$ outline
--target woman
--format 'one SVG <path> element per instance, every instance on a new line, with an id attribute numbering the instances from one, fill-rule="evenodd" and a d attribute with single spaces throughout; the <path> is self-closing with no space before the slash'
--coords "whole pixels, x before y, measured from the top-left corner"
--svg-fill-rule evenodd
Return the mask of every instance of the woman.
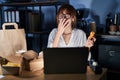
<path id="1" fill-rule="evenodd" d="M 58 27 L 53 29 L 50 34 L 48 40 L 48 46 L 46 47 L 81 47 L 86 46 L 84 47 L 89 47 L 89 48 L 93 46 L 95 39 L 94 37 L 90 38 L 87 39 L 85 32 L 79 29 L 75 28 L 76 24 L 76 11 L 73 6 L 68 4 L 65 4 L 61 6 L 58 11 L 56 19 L 57 19 L 57 21 Z"/>
<path id="2" fill-rule="evenodd" d="M 75 28 L 76 22 L 76 11 L 73 6 L 69 5 L 70 4 L 66 4 L 64 5 L 63 5 L 59 8 L 56 19 L 57 19 L 58 27 L 53 29 L 50 33 L 48 40 L 48 44 L 47 47 L 81 47 L 86 46 L 84 47 L 89 47 L 89 48 L 93 46 L 95 39 L 94 37 L 89 38 L 87 39 L 85 32 L 79 29 Z M 43 52 L 42 50 L 39 54 L 39 58 L 41 58 L 42 57 L 43 59 Z M 89 55 L 88 60 L 89 61 L 91 57 L 91 55 Z"/>

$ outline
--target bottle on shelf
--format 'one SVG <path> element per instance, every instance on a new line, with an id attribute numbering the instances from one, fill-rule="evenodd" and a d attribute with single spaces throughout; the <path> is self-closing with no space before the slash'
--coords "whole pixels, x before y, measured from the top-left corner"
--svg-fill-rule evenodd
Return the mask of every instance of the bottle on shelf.
<path id="1" fill-rule="evenodd" d="M 112 34 L 116 34 L 117 30 L 117 14 L 114 14 L 113 22 L 110 24 L 109 29 L 110 27 L 109 33 Z"/>
<path id="2" fill-rule="evenodd" d="M 89 32 L 93 31 L 94 32 L 96 33 L 96 24 L 95 20 L 91 19 L 87 22 L 89 22 Z"/>
<path id="3" fill-rule="evenodd" d="M 113 18 L 110 16 L 112 16 L 110 12 L 107 16 L 106 21 L 106 33 L 109 33 L 110 29 L 110 25 L 114 24 L 113 23 Z"/>

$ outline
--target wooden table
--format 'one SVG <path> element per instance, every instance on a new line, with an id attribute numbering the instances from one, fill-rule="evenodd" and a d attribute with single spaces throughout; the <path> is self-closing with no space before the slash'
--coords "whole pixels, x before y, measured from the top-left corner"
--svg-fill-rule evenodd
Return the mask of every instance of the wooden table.
<path id="1" fill-rule="evenodd" d="M 96 74 L 92 71 L 90 67 L 87 67 L 87 73 L 85 74 L 49 74 L 45 75 L 43 72 L 43 69 L 33 72 L 27 71 L 23 71 L 21 75 L 17 76 L 11 75 L 5 75 L 5 77 L 1 79 L 0 80 L 106 80 L 107 79 L 106 76 L 107 69 L 103 69 L 103 72 L 100 74 Z"/>

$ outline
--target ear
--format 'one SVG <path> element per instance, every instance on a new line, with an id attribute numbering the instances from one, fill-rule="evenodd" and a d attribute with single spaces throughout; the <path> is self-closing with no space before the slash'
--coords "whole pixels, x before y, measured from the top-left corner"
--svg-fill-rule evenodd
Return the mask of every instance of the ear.
<path id="1" fill-rule="evenodd" d="M 75 17 L 73 15 L 72 19 L 73 23 L 75 21 Z"/>
<path id="2" fill-rule="evenodd" d="M 73 23 L 74 22 L 74 18 L 72 18 Z"/>

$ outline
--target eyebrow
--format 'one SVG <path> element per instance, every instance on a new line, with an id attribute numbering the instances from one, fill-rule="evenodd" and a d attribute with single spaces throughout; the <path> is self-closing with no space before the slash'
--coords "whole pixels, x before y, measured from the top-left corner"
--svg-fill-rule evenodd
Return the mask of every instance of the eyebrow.
<path id="1" fill-rule="evenodd" d="M 64 13 L 66 14 L 60 13 L 59 15 L 63 14 L 64 15 L 68 14 L 69 15 L 71 14 L 69 13 Z"/>

